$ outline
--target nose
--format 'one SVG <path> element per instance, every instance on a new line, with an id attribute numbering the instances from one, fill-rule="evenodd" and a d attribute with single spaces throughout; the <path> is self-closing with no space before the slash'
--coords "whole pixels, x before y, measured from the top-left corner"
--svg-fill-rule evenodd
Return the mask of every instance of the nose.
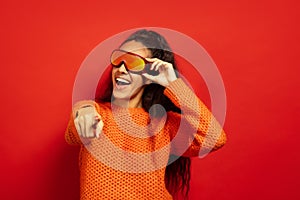
<path id="1" fill-rule="evenodd" d="M 128 72 L 126 69 L 125 64 L 124 66 L 124 62 L 118 69 L 119 72 L 127 74 Z"/>

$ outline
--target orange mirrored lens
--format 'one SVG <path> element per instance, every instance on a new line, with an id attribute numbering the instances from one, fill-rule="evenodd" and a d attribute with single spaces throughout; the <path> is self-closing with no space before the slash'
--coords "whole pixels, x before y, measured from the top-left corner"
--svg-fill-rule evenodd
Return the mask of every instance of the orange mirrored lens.
<path id="1" fill-rule="evenodd" d="M 131 54 L 127 52 L 119 51 L 114 51 L 111 57 L 111 61 L 112 65 L 117 66 L 121 66 L 119 65 L 123 62 L 128 70 L 133 71 L 142 71 L 145 67 L 145 62 L 142 58 L 137 55 Z"/>
<path id="2" fill-rule="evenodd" d="M 128 54 L 126 54 L 126 57 L 124 59 L 125 64 L 129 70 L 134 71 L 140 71 L 144 69 L 145 64 L 144 60 L 137 56 L 132 55 Z"/>

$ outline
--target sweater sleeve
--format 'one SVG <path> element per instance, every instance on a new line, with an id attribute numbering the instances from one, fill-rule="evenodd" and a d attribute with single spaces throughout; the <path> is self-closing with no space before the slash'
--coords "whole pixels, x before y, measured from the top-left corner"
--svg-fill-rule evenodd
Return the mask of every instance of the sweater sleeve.
<path id="1" fill-rule="evenodd" d="M 196 156 L 202 156 L 210 152 L 218 149 L 224 145 L 226 141 L 226 136 L 224 131 L 212 114 L 204 104 L 184 82 L 179 78 L 174 81 L 165 89 L 164 93 L 175 105 L 181 109 L 181 114 L 172 112 L 168 113 L 168 117 L 166 125 L 171 136 L 172 143 L 172 154 L 189 157 Z"/>
<path id="2" fill-rule="evenodd" d="M 79 145 L 81 144 L 81 140 L 77 132 L 74 122 L 73 114 L 71 114 L 70 119 L 67 126 L 65 133 L 65 139 L 68 144 L 75 145 Z"/>

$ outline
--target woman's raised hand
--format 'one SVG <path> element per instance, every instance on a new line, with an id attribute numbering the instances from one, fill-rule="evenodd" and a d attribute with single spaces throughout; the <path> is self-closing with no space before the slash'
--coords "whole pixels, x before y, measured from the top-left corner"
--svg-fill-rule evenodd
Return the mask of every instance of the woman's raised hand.
<path id="1" fill-rule="evenodd" d="M 74 123 L 76 127 L 78 133 L 80 137 L 87 138 L 92 138 L 97 137 L 97 139 L 102 131 L 104 125 L 100 115 L 97 111 L 94 105 L 90 104 L 86 104 L 88 105 L 74 106 L 73 110 L 74 116 Z"/>
<path id="2" fill-rule="evenodd" d="M 165 87 L 166 87 L 172 82 L 176 80 L 177 78 L 175 71 L 172 64 L 161 60 L 157 58 L 146 58 L 147 61 L 152 62 L 150 69 L 150 70 L 159 71 L 159 74 L 156 76 L 151 75 L 146 73 L 141 74 L 148 79 L 153 82 L 161 85 Z"/>

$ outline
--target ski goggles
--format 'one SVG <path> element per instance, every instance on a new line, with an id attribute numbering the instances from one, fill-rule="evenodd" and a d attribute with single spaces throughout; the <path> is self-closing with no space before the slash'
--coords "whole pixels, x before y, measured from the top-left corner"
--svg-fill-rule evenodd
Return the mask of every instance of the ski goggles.
<path id="1" fill-rule="evenodd" d="M 110 60 L 112 65 L 115 67 L 120 67 L 123 63 L 125 66 L 126 70 L 131 72 L 138 73 L 144 72 L 147 71 L 146 68 L 147 65 L 151 63 L 151 62 L 148 61 L 143 57 L 134 53 L 125 51 L 123 50 L 117 49 L 112 52 Z"/>

